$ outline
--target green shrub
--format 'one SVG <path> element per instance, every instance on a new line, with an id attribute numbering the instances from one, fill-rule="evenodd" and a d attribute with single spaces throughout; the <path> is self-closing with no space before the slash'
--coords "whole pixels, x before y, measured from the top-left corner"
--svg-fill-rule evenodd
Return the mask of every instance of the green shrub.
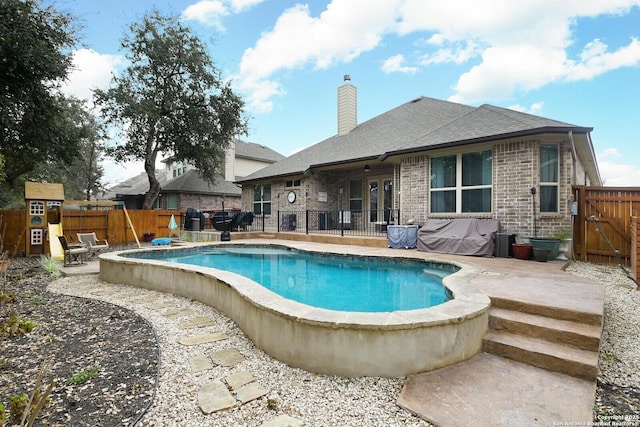
<path id="1" fill-rule="evenodd" d="M 40 259 L 40 265 L 54 277 L 61 277 L 60 262 L 55 260 L 49 256 L 42 255 Z"/>
<path id="2" fill-rule="evenodd" d="M 92 368 L 81 371 L 75 374 L 70 378 L 66 380 L 67 385 L 76 385 L 83 384 L 93 378 L 98 377 L 100 369 L 100 365 L 94 365 Z"/>

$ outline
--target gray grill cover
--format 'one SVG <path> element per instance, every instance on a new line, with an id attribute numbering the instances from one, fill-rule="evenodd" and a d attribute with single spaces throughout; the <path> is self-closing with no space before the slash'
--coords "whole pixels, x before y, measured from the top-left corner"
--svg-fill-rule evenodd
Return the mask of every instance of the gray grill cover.
<path id="1" fill-rule="evenodd" d="M 460 219 L 429 219 L 418 232 L 417 249 L 421 251 L 451 254 L 481 256 L 494 256 L 495 234 L 500 231 L 500 224 L 498 220 L 486 220 L 470 218 L 462 218 Z"/>

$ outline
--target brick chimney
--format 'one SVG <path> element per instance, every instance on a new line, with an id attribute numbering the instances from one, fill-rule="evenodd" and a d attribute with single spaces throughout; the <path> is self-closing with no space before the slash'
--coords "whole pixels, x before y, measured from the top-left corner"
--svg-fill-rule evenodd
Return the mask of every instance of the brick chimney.
<path id="1" fill-rule="evenodd" d="M 350 75 L 344 75 L 344 84 L 338 88 L 338 135 L 344 135 L 348 133 L 357 126 L 357 90 L 355 86 L 351 85 L 350 81 L 351 79 Z"/>

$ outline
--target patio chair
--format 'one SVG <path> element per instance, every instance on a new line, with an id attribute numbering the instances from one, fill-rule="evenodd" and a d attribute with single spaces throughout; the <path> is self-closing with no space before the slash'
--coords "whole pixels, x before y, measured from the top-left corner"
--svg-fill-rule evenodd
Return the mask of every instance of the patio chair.
<path id="1" fill-rule="evenodd" d="M 86 261 L 85 255 L 89 253 L 89 249 L 85 246 L 79 245 L 70 245 L 65 236 L 61 235 L 58 238 L 63 249 L 64 254 L 64 258 L 63 265 L 66 266 L 70 265 L 74 263 L 79 264 L 84 264 Z"/>
<path id="2" fill-rule="evenodd" d="M 96 256 L 102 251 L 109 248 L 108 240 L 98 240 L 95 232 L 90 233 L 77 233 L 78 241 L 82 244 L 89 248 L 90 252 L 90 257 Z"/>

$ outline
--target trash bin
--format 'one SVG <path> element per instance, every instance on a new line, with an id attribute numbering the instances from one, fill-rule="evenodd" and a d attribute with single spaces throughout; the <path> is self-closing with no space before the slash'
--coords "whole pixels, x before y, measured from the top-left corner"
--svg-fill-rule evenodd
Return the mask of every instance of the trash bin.
<path id="1" fill-rule="evenodd" d="M 192 218 L 191 221 L 191 230 L 194 231 L 200 231 L 200 218 Z"/>

